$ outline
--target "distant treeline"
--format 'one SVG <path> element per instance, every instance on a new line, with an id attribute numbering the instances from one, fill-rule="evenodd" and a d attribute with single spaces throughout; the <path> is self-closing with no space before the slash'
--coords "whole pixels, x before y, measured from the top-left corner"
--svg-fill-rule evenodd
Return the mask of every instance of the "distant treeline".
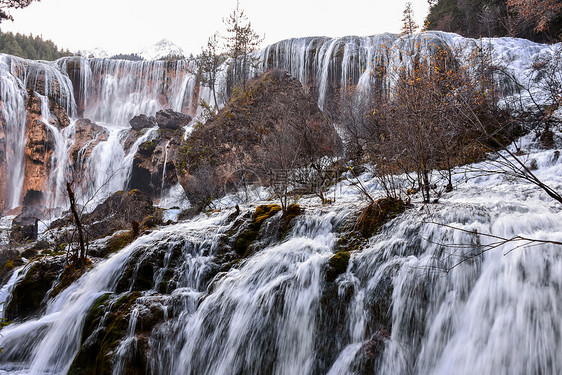
<path id="1" fill-rule="evenodd" d="M 0 32 L 0 52 L 21 57 L 27 59 L 52 61 L 65 56 L 72 56 L 71 52 L 67 50 L 59 50 L 57 46 L 50 40 L 44 40 L 39 36 L 16 34 L 11 33 L 13 32 Z"/>

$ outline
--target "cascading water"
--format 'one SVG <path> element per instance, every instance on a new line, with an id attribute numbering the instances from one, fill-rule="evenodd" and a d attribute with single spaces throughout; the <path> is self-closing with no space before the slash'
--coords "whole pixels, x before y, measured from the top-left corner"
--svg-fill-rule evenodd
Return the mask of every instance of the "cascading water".
<path id="1" fill-rule="evenodd" d="M 198 69 L 193 61 L 131 61 L 104 59 L 64 58 L 52 63 L 31 61 L 3 55 L 1 69 L 2 114 L 6 124 L 5 137 L 8 181 L 6 206 L 13 209 L 21 204 L 24 175 L 24 149 L 26 144 L 25 109 L 27 98 L 26 88 L 58 102 L 74 120 L 78 115 L 86 117 L 107 129 L 111 135 L 96 146 L 112 157 L 101 157 L 99 152 L 91 154 L 99 158 L 85 161 L 91 169 L 84 174 L 99 176 L 110 170 L 109 175 L 88 184 L 96 189 L 81 189 L 84 201 L 91 200 L 93 192 L 116 170 L 109 163 L 123 166 L 124 161 L 133 162 L 123 145 L 130 119 L 137 114 L 154 115 L 158 109 L 168 108 L 193 115 L 200 115 L 199 99 L 215 105 L 211 88 L 199 84 L 194 73 Z M 552 55 L 557 46 L 540 45 L 515 39 L 485 39 L 480 42 L 441 32 L 428 32 L 412 37 L 400 37 L 390 34 L 366 37 L 346 37 L 334 39 L 323 37 L 290 39 L 272 45 L 255 54 L 261 64 L 251 75 L 273 68 L 286 69 L 314 94 L 320 107 L 330 111 L 341 87 L 358 85 L 358 93 L 368 93 L 374 85 L 386 85 L 386 90 L 392 86 L 392 74 L 379 82 L 373 69 L 388 71 L 409 63 L 408 57 L 399 52 L 410 46 L 422 54 L 438 46 L 448 46 L 467 61 L 474 50 L 489 49 L 493 62 L 502 62 L 507 65 L 506 69 L 525 84 L 541 78 L 529 73 L 534 57 Z M 220 69 L 215 87 L 218 107 L 226 102 L 228 60 Z M 512 94 L 518 90 L 516 84 L 507 80 L 500 80 L 504 93 Z M 125 178 L 118 178 L 105 193 L 125 188 L 128 182 Z M 49 197 L 57 202 L 46 202 L 47 207 L 60 206 L 62 199 L 51 193 Z M 69 156 L 59 154 L 62 149 L 56 151 L 56 159 L 60 161 L 69 160 Z M 57 144 L 71 144 L 72 131 L 65 130 L 68 139 Z M 56 173 L 64 169 L 60 163 Z M 121 133 L 115 134 L 114 129 L 121 129 Z M 525 53 L 514 53 L 523 49 Z"/>
<path id="2" fill-rule="evenodd" d="M 114 301 L 133 295 L 138 299 L 130 308 L 121 340 L 115 350 L 112 368 L 115 374 L 123 374 L 132 368 L 141 337 L 138 326 L 146 323 L 145 311 L 161 310 L 162 321 L 148 332 L 147 366 L 138 371 L 156 374 L 221 374 L 244 373 L 305 374 L 396 373 L 439 374 L 503 373 L 507 374 L 558 373 L 562 370 L 559 314 L 562 308 L 562 259 L 555 244 L 516 249 L 513 243 L 479 254 L 493 240 L 479 233 L 508 237 L 516 235 L 562 241 L 562 233 L 557 226 L 562 212 L 557 205 L 545 203 L 546 195 L 530 185 L 492 176 L 476 178 L 441 198 L 439 205 L 411 209 L 388 224 L 359 250 L 352 252 L 347 270 L 334 281 L 326 280 L 326 269 L 359 202 L 353 186 L 333 187 L 340 192 L 336 206 L 323 207 L 305 198 L 307 210 L 281 242 L 275 241 L 275 216 L 263 228 L 263 249 L 221 274 L 221 254 L 234 226 L 229 212 L 199 218 L 163 229 L 143 237 L 84 276 L 49 304 L 45 313 L 36 320 L 10 325 L 1 332 L 0 345 L 6 349 L 0 369 L 35 374 L 50 372 L 65 373 L 77 352 L 82 325 L 91 305 L 105 292 Z M 555 150 L 536 151 L 528 156 L 538 161 L 537 176 L 560 188 L 562 162 L 555 157 Z M 154 273 L 143 281 L 139 280 L 147 263 Z M 149 282 L 145 292 L 134 295 L 141 284 Z M 459 230 L 433 223 L 452 225 Z"/>
<path id="3" fill-rule="evenodd" d="M 349 265 L 334 281 L 326 276 L 335 251 L 350 250 L 343 245 L 362 202 L 354 188 L 344 181 L 327 194 L 338 198 L 333 206 L 321 206 L 311 198 L 301 200 L 305 211 L 283 237 L 274 231 L 280 214 L 265 221 L 257 252 L 238 257 L 229 257 L 237 222 L 247 220 L 248 205 L 241 207 L 241 213 L 227 212 L 206 215 L 144 235 L 123 250 L 101 262 L 49 302 L 37 316 L 5 326 L 0 335 L 0 373 L 57 374 L 85 371 L 83 366 L 97 366 L 87 353 L 90 343 L 103 340 L 96 352 L 106 371 L 122 375 L 134 371 L 158 374 L 239 374 L 251 373 L 291 374 L 459 374 L 482 373 L 517 374 L 562 374 L 562 348 L 560 314 L 562 310 L 562 259 L 557 246 L 546 244 L 521 249 L 510 243 L 480 254 L 493 240 L 483 233 L 506 237 L 520 235 L 562 242 L 559 224 L 562 210 L 534 186 L 495 175 L 474 177 L 441 197 L 438 205 L 422 206 L 418 204 L 381 228 L 379 233 L 350 253 Z M 106 195 L 127 185 L 129 169 L 138 146 L 155 135 L 157 128 L 146 129 L 125 152 L 126 121 L 142 109 L 150 114 L 164 104 L 158 102 L 163 87 L 174 93 L 166 98 L 176 111 L 194 106 L 188 97 L 195 84 L 188 72 L 178 80 L 187 64 L 178 63 L 172 76 L 166 76 L 165 62 L 139 63 L 80 59 L 80 76 L 85 112 L 101 123 L 109 136 L 94 147 L 84 163 L 94 182 L 81 193 L 85 198 L 102 189 Z M 334 87 L 347 84 L 370 84 L 369 65 L 375 63 L 394 64 L 400 56 L 386 53 L 383 44 L 403 43 L 394 35 L 363 38 L 305 38 L 282 42 L 262 50 L 263 68 L 284 67 L 314 90 L 320 103 L 326 103 Z M 43 119 L 56 141 L 51 167 L 57 177 L 51 180 L 51 190 L 60 184 L 76 121 L 63 130 L 50 126 L 46 92 L 34 90 L 43 97 Z M 535 175 L 558 190 L 562 188 L 562 161 L 556 151 L 536 148 L 527 157 L 536 163 Z M 2 100 L 13 91 L 25 102 L 26 92 L 21 76 L 26 64 L 20 64 L 11 70 L 2 70 Z M 538 46 L 526 56 L 512 59 L 516 70 L 525 71 L 536 53 L 552 51 L 550 46 Z M 490 40 L 498 57 L 519 44 L 518 40 Z M 450 44 L 474 44 L 451 34 L 433 33 Z M 2 104 L 5 121 L 19 103 Z M 375 179 L 363 184 L 377 194 Z M 67 67 L 62 61 L 49 67 Z M 211 95 L 206 87 L 201 95 Z"/>

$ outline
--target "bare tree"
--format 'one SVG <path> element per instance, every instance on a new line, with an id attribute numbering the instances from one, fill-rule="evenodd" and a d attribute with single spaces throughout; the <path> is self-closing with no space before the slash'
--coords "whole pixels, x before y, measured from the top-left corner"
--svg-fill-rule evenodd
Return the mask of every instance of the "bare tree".
<path id="1" fill-rule="evenodd" d="M 26 7 L 30 5 L 34 0 L 0 0 L 0 22 L 7 20 L 13 20 L 13 17 L 9 14 L 7 9 L 17 9 Z M 41 1 L 37 0 L 35 1 Z"/>

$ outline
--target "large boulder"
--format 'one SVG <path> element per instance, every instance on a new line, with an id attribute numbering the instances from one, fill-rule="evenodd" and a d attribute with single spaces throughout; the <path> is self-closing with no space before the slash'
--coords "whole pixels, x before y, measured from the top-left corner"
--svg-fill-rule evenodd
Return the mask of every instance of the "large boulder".
<path id="1" fill-rule="evenodd" d="M 141 114 L 132 118 L 129 122 L 129 123 L 133 130 L 140 130 L 145 128 L 149 128 L 153 127 L 156 123 L 156 121 L 155 117 L 151 116 L 150 117 L 143 114 Z"/>
<path id="2" fill-rule="evenodd" d="M 246 89 L 235 94 L 230 100 L 227 105 L 205 124 L 197 124 L 178 154 L 176 164 L 182 167 L 179 173 L 181 183 L 192 202 L 200 197 L 191 196 L 191 192 L 200 191 L 203 198 L 215 193 L 208 191 L 210 186 L 222 186 L 222 191 L 218 195 L 238 186 L 239 181 L 259 182 L 268 179 L 268 168 L 278 169 L 266 164 L 264 156 L 275 156 L 277 160 L 285 161 L 292 164 L 288 168 L 296 168 L 315 159 L 335 156 L 341 149 L 341 141 L 332 123 L 320 109 L 312 96 L 305 90 L 300 81 L 283 71 L 272 70 L 248 82 Z"/>
<path id="3" fill-rule="evenodd" d="M 104 237 L 113 233 L 118 230 L 130 229 L 133 221 L 140 223 L 146 216 L 158 216 L 151 198 L 139 190 L 135 189 L 127 192 L 119 191 L 112 195 L 99 205 L 90 213 L 84 216 L 82 220 L 83 224 L 88 227 L 88 231 L 91 239 Z"/>
<path id="4" fill-rule="evenodd" d="M 19 243 L 23 243 L 36 240 L 38 233 L 38 222 L 42 217 L 41 211 L 35 208 L 24 207 L 23 212 L 16 216 L 12 222 L 12 227 L 10 233 L 10 238 L 11 242 Z"/>
<path id="5" fill-rule="evenodd" d="M 157 112 L 155 118 L 156 122 L 161 129 L 179 129 L 187 125 L 192 121 L 192 117 L 183 113 L 173 111 L 172 109 L 166 109 Z"/>

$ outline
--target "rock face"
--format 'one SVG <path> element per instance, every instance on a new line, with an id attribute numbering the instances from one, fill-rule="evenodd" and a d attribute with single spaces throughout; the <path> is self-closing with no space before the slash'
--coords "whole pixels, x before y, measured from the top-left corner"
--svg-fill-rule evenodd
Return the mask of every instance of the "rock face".
<path id="1" fill-rule="evenodd" d="M 161 129 L 166 129 L 177 130 L 184 126 L 188 125 L 192 120 L 191 116 L 182 113 L 176 112 L 170 109 L 166 109 L 157 112 L 155 117 L 155 121 Z"/>
<path id="2" fill-rule="evenodd" d="M 93 212 L 84 216 L 82 220 L 84 225 L 89 227 L 88 232 L 91 236 L 91 239 L 103 237 L 113 233 L 118 230 L 126 229 L 130 229 L 133 221 L 140 223 L 146 216 L 157 216 L 151 199 L 145 194 L 140 191 L 135 189 L 128 192 L 118 191 L 95 208 Z"/>
<path id="3" fill-rule="evenodd" d="M 38 233 L 38 220 L 43 216 L 41 211 L 35 208 L 31 208 L 25 207 L 22 213 L 21 213 L 13 219 L 12 226 L 10 233 L 10 238 L 11 242 L 22 243 L 36 240 Z"/>
<path id="4" fill-rule="evenodd" d="M 79 119 L 76 121 L 74 142 L 70 150 L 70 155 L 75 171 L 85 167 L 84 161 L 89 157 L 92 151 L 99 143 L 107 140 L 108 134 L 104 128 L 95 124 L 88 119 Z"/>
<path id="5" fill-rule="evenodd" d="M 12 292 L 12 299 L 6 307 L 5 316 L 7 320 L 24 319 L 37 313 L 42 306 L 42 302 L 45 296 L 64 268 L 65 258 L 63 255 L 58 257 L 46 257 L 32 263 L 23 280 L 19 282 Z"/>
<path id="6" fill-rule="evenodd" d="M 47 185 L 47 180 L 50 173 L 51 159 L 55 146 L 53 137 L 41 117 L 41 106 L 40 99 L 36 97 L 30 97 L 28 104 L 27 132 L 28 136 L 25 152 L 25 177 L 23 189 L 23 197 L 24 206 L 33 206 L 38 207 L 42 204 L 43 198 L 43 193 L 46 189 Z"/>

